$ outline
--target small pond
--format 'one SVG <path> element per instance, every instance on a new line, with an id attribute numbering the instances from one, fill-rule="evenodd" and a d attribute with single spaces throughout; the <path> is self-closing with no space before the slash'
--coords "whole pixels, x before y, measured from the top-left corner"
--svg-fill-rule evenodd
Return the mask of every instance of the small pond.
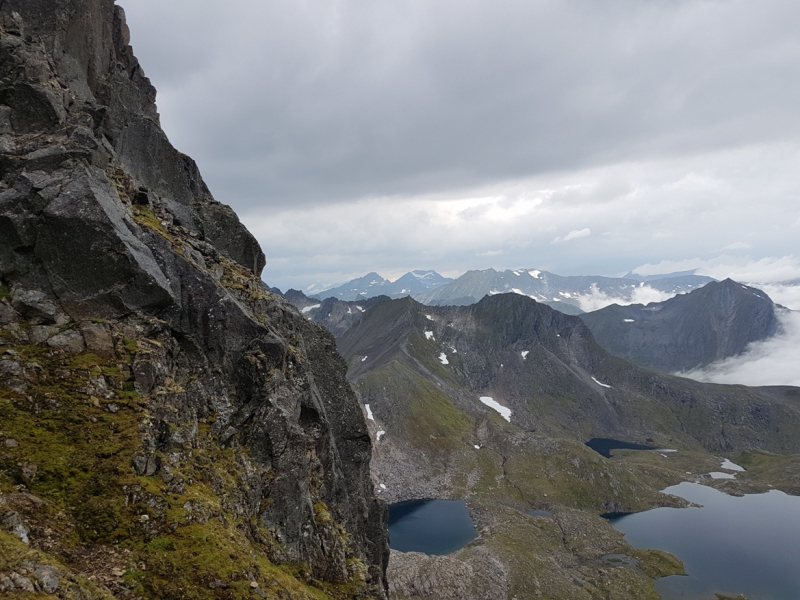
<path id="1" fill-rule="evenodd" d="M 463 501 L 427 500 L 412 500 L 389 505 L 389 520 L 390 548 L 404 552 L 421 552 L 431 555 L 449 554 L 461 548 L 478 535 L 465 504 Z"/>
<path id="2" fill-rule="evenodd" d="M 585 445 L 607 458 L 611 458 L 611 450 L 618 449 L 645 450 L 654 450 L 658 448 L 651 446 L 628 442 L 607 438 L 591 438 Z"/>
<path id="3" fill-rule="evenodd" d="M 682 560 L 688 576 L 671 576 L 657 580 L 656 587 L 663 600 L 685 599 L 694 600 L 713 598 L 716 591 L 732 595 L 742 594 L 752 599 L 767 600 L 797 600 L 800 596 L 800 497 L 791 496 L 779 491 L 734 497 L 700 484 L 684 482 L 663 491 L 703 506 L 680 509 L 662 508 L 610 519 L 611 524 L 625 535 L 626 539 L 632 546 L 640 548 L 657 548 L 670 552 Z"/>

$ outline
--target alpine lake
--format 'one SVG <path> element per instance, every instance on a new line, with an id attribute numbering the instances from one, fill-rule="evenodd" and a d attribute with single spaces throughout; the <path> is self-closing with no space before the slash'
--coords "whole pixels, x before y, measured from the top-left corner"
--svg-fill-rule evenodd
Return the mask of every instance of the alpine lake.
<path id="1" fill-rule="evenodd" d="M 688 508 L 660 508 L 610 519 L 611 525 L 624 534 L 628 543 L 637 548 L 655 548 L 669 552 L 682 560 L 687 576 L 666 576 L 656 581 L 656 588 L 664 600 L 705 600 L 721 593 L 733 597 L 742 595 L 752 600 L 797 600 L 800 596 L 800 498 L 776 490 L 761 494 L 732 496 L 698 483 L 684 482 L 664 489 L 664 493 L 678 496 L 696 505 Z"/>
<path id="2" fill-rule="evenodd" d="M 657 580 L 655 586 L 663 600 L 704 600 L 720 597 L 745 597 L 751 600 L 800 600 L 800 497 L 773 490 L 766 493 L 733 496 L 699 483 L 684 482 L 664 489 L 663 493 L 680 497 L 693 505 L 687 508 L 659 508 L 639 513 L 607 516 L 610 524 L 624 535 L 628 543 L 637 548 L 665 550 L 682 560 L 686 575 L 665 577 Z M 432 556 L 453 553 L 478 536 L 464 501 L 412 500 L 389 505 L 390 547 L 401 552 L 421 552 Z M 605 456 L 613 449 L 653 450 L 657 448 L 598 438 L 586 444 Z M 530 510 L 530 516 L 553 516 L 548 511 Z M 726 460 L 723 468 L 738 471 L 742 468 Z"/>
<path id="3" fill-rule="evenodd" d="M 465 503 L 461 501 L 431 500 L 412 500 L 393 504 L 389 508 L 389 522 L 390 548 L 404 552 L 420 552 L 431 555 L 441 555 L 455 552 L 477 537 L 477 533 Z"/>

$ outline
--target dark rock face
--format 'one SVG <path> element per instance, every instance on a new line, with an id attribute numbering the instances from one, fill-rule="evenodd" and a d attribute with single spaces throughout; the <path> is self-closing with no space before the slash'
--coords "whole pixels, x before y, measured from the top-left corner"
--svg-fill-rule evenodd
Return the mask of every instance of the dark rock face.
<path id="1" fill-rule="evenodd" d="M 338 597 L 385 598 L 385 570 L 388 557 L 385 505 L 373 497 L 369 471 L 371 444 L 358 402 L 345 379 L 346 366 L 336 352 L 333 337 L 263 285 L 258 277 L 266 261 L 257 243 L 230 208 L 213 200 L 193 161 L 173 148 L 160 128 L 153 89 L 132 53 L 123 11 L 110 0 L 12 0 L 0 4 L 0 348 L 9 354 L 0 392 L 10 408 L 5 424 L 22 422 L 53 374 L 75 382 L 58 402 L 42 399 L 53 409 L 48 417 L 69 427 L 67 403 L 90 401 L 139 432 L 121 450 L 118 478 L 97 494 L 109 503 L 127 488 L 126 508 L 147 497 L 147 511 L 130 530 L 133 542 L 180 534 L 185 522 L 169 522 L 169 505 L 198 485 L 214 493 L 204 499 L 217 508 L 202 510 L 192 524 L 214 518 L 251 544 L 242 552 L 297 567 L 299 587 L 315 582 Z M 270 584 L 263 568 L 232 568 L 231 575 L 264 587 Z M 156 587 L 150 571 L 143 571 L 138 583 L 154 597 L 171 593 Z M 234 583 L 215 574 L 206 597 L 218 597 Z M 281 597 L 304 598 L 303 593 L 282 585 Z M 47 572 L 43 589 L 57 585 L 58 575 Z M 159 479 L 160 493 L 136 479 Z M 112 536 L 110 528 L 89 530 L 88 536 Z M 208 463 L 202 453 L 223 456 L 227 462 Z M 75 528 L 81 529 L 81 507 L 74 507 Z M 37 352 L 37 363 L 14 358 Z M 35 488 L 37 477 L 29 468 L 26 482 Z M 3 452 L 25 452 L 24 442 Z M 184 509 L 192 513 L 196 500 L 185 500 Z M 84 425 L 89 433 L 98 417 Z"/>
<path id="2" fill-rule="evenodd" d="M 614 305 L 581 316 L 601 345 L 614 354 L 639 365 L 667 372 L 683 371 L 702 366 L 743 352 L 749 343 L 772 337 L 780 329 L 775 305 L 764 292 L 728 279 L 721 282 L 712 282 L 685 295 L 680 295 L 660 303 L 624 306 Z"/>

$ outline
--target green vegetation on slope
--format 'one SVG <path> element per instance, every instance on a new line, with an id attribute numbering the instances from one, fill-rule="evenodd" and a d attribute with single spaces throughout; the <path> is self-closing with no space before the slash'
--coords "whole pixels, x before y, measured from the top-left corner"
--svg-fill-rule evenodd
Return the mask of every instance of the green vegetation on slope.
<path id="1" fill-rule="evenodd" d="M 162 454 L 165 468 L 155 476 L 137 475 L 132 462 L 142 446 L 139 424 L 148 419 L 148 398 L 140 398 L 133 388 L 131 375 L 125 363 L 88 353 L 71 356 L 59 350 L 33 345 L 0 346 L 0 356 L 24 367 L 24 387 L 0 387 L 0 497 L 28 523 L 38 551 L 7 532 L 0 531 L 0 571 L 26 569 L 25 564 L 52 564 L 61 575 L 60 593 L 66 598 L 107 598 L 126 589 L 143 598 L 220 599 L 270 598 L 321 599 L 357 597 L 356 585 L 335 585 L 314 580 L 305 565 L 277 566 L 266 558 L 277 550 L 275 541 L 255 522 L 245 522 L 232 511 L 231 495 L 237 493 L 234 474 L 244 467 L 240 457 L 247 449 L 222 448 L 211 437 L 209 424 L 201 422 L 198 442 L 176 462 Z M 138 347 L 136 340 L 126 338 L 121 346 L 131 353 Z M 352 563 L 352 581 L 363 579 L 362 567 Z M 106 580 L 111 563 L 118 575 Z"/>

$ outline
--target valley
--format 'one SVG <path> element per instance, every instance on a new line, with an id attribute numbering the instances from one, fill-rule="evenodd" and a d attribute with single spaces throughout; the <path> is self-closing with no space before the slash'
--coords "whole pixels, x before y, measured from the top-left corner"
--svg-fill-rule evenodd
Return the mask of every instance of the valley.
<path id="1" fill-rule="evenodd" d="M 733 495 L 778 489 L 798 494 L 800 477 L 800 396 L 796 387 L 751 388 L 705 384 L 635 366 L 603 350 L 581 318 L 565 315 L 517 293 L 488 296 L 476 304 L 458 307 L 425 306 L 411 299 L 374 299 L 344 333 L 338 335 L 337 346 L 349 363 L 348 377 L 362 402 L 374 444 L 372 470 L 376 493 L 391 503 L 417 498 L 466 499 L 480 537 L 447 557 L 392 551 L 388 573 L 392 598 L 544 598 L 659 598 L 653 583 L 658 577 L 682 572 L 680 561 L 660 551 L 635 549 L 600 515 L 643 511 L 658 506 L 686 506 L 683 500 L 659 491 L 683 481 L 703 482 Z M 614 449 L 608 458 L 584 445 L 591 438 L 614 438 L 657 450 Z M 746 468 L 731 478 L 714 479 L 727 459 Z M 700 320 L 713 321 L 713 312 L 693 310 Z M 330 306 L 331 314 L 347 313 L 343 303 Z M 528 515 L 530 509 L 547 510 L 552 517 Z M 696 302 L 713 307 L 706 292 Z M 729 331 L 736 327 L 736 320 L 727 320 Z M 677 298 L 694 300 L 695 292 Z M 607 557 L 627 557 L 615 562 Z"/>

